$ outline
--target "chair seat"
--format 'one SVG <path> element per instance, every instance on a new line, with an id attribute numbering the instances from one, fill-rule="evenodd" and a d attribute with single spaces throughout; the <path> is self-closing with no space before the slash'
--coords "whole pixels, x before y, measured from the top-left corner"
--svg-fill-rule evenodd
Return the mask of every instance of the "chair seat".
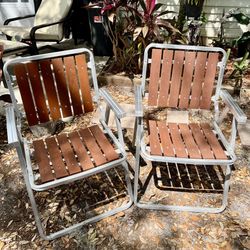
<path id="1" fill-rule="evenodd" d="M 113 146 L 102 131 L 97 125 L 95 125 L 90 127 L 69 133 L 64 133 L 44 139 L 37 140 L 33 142 L 35 159 L 38 166 L 41 180 L 39 181 L 42 183 L 55 180 L 81 172 L 110 162 L 119 158 L 119 154 L 115 150 Z"/>
<path id="2" fill-rule="evenodd" d="M 186 124 L 178 123 L 168 123 L 161 121 L 149 120 L 148 124 L 149 134 L 149 138 L 150 154 L 152 155 L 172 157 L 178 158 L 199 159 L 203 159 L 210 160 L 214 159 L 219 160 L 229 160 L 225 152 L 225 149 L 216 136 L 209 124 L 205 123 L 198 124 L 194 123 Z"/>

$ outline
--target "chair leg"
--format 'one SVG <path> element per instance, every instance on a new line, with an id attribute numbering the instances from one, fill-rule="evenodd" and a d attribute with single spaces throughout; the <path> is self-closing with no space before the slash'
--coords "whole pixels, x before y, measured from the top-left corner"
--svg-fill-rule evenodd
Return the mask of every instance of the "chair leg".
<path id="1" fill-rule="evenodd" d="M 220 207 L 212 207 L 192 206 L 181 206 L 171 205 L 155 204 L 151 204 L 144 202 L 137 201 L 137 196 L 138 192 L 137 187 L 138 189 L 139 169 L 139 165 L 136 166 L 135 179 L 134 202 L 136 206 L 137 206 L 144 209 L 161 210 L 180 211 L 197 212 L 197 213 L 201 212 L 208 213 L 219 213 L 225 210 L 226 207 L 228 203 L 228 195 L 230 183 L 231 169 L 231 165 L 227 165 L 226 167 L 225 178 L 223 188 L 222 202 Z M 136 160 L 136 164 L 140 164 L 138 160 Z"/>
<path id="2" fill-rule="evenodd" d="M 30 54 L 32 55 L 36 55 L 39 54 L 36 42 L 35 40 L 31 40 L 30 50 Z"/>
<path id="3" fill-rule="evenodd" d="M 135 167 L 134 184 L 134 202 L 137 206 L 138 202 L 137 204 L 138 192 L 138 187 L 140 171 L 140 145 L 137 145 L 136 148 L 136 154 L 135 159 L 136 159 L 135 163 Z"/>

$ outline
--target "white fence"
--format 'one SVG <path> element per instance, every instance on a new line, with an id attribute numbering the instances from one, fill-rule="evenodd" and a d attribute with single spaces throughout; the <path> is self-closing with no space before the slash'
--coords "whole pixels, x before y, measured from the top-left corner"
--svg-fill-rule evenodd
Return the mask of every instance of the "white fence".
<path id="1" fill-rule="evenodd" d="M 206 18 L 207 18 L 208 22 L 203 25 L 202 28 L 201 34 L 205 43 L 211 43 L 212 39 L 217 37 L 218 33 L 220 32 L 221 18 L 224 10 L 226 13 L 229 9 L 240 7 L 244 14 L 250 15 L 250 0 L 206 0 L 204 6 L 203 10 Z M 231 39 L 239 37 L 242 33 L 243 26 L 238 25 L 236 21 L 231 18 L 224 26 L 225 38 Z M 163 3 L 167 5 L 167 9 L 177 12 L 175 15 L 177 19 L 179 7 L 179 0 L 158 0 L 158 2 Z"/>

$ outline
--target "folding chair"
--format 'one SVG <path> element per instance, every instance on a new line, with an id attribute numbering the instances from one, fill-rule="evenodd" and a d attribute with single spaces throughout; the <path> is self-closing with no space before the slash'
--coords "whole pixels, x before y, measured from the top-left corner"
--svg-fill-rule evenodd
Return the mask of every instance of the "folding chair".
<path id="1" fill-rule="evenodd" d="M 75 230 L 88 223 L 92 223 L 128 208 L 132 205 L 131 187 L 120 121 L 125 114 L 123 110 L 111 97 L 105 89 L 98 89 L 93 54 L 87 49 L 76 49 L 66 51 L 13 59 L 4 64 L 4 71 L 12 99 L 12 105 L 7 107 L 7 125 L 8 143 L 16 148 L 25 182 L 39 232 L 44 239 L 51 240 Z M 87 219 L 81 222 L 47 236 L 42 224 L 33 191 L 44 191 L 65 184 L 69 184 L 76 181 L 120 166 L 125 171 L 126 183 L 128 191 L 127 202 L 118 207 Z M 14 70 L 22 99 L 27 121 L 30 127 L 41 125 L 67 118 L 85 114 L 94 110 L 93 99 L 102 115 L 100 122 L 101 126 L 95 125 L 85 128 L 80 128 L 72 132 L 62 133 L 33 140 L 28 143 L 21 133 L 21 123 L 22 113 L 18 108 L 11 82 L 11 71 Z M 118 135 L 114 135 L 107 124 L 110 111 L 114 112 Z M 33 147 L 35 161 L 32 165 L 30 153 Z M 92 82 L 95 95 L 92 99 L 90 84 Z M 100 104 L 101 97 L 106 103 L 105 110 Z"/>
<path id="2" fill-rule="evenodd" d="M 243 112 L 235 102 L 226 90 L 221 90 L 221 86 L 226 62 L 226 54 L 224 50 L 220 48 L 165 44 L 152 44 L 145 49 L 143 67 L 142 84 L 137 86 L 135 91 L 136 115 L 135 131 L 134 131 L 136 150 L 136 159 L 134 191 L 134 202 L 138 207 L 150 209 L 173 210 L 177 210 L 199 212 L 212 212 L 216 213 L 224 210 L 227 204 L 231 167 L 236 159 L 234 152 L 235 141 L 237 129 L 237 123 L 246 123 L 246 117 Z M 170 167 L 174 165 L 183 164 L 187 166 L 192 165 L 196 165 L 198 169 L 205 166 L 210 168 L 214 165 L 226 168 L 223 190 L 222 206 L 216 207 L 202 204 L 198 206 L 186 204 L 177 205 L 161 204 L 159 200 L 156 202 L 148 201 L 143 201 L 138 189 L 138 184 L 140 173 L 140 155 L 146 160 L 155 163 L 162 163 Z M 213 110 L 212 122 L 205 122 L 197 123 L 193 121 L 190 123 L 179 123 L 171 122 L 169 123 L 165 120 L 154 119 L 150 118 L 144 122 L 145 112 L 154 112 L 160 108 L 165 108 L 177 110 Z M 233 114 L 231 136 L 229 142 L 222 132 L 221 127 L 226 114 L 230 111 Z M 226 106 L 220 113 L 220 97 Z M 148 124 L 146 129 L 144 123 Z"/>
<path id="3" fill-rule="evenodd" d="M 58 42 L 62 40 L 64 36 L 65 23 L 69 22 L 69 14 L 74 0 L 59 0 L 53 1 L 47 0 L 43 0 L 40 5 L 35 15 L 31 15 L 12 18 L 5 20 L 4 25 L 0 27 L 0 31 L 5 34 L 8 39 L 14 38 L 19 40 L 23 42 L 31 42 L 31 53 L 36 54 L 38 53 L 36 41 L 54 41 Z M 34 17 L 34 27 L 29 27 L 15 26 L 9 23 L 23 19 Z"/>

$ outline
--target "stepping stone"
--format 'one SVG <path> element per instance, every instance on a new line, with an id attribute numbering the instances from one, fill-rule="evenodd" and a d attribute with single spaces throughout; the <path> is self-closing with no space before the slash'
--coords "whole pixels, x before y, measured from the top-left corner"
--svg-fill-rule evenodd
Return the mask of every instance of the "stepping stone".
<path id="1" fill-rule="evenodd" d="M 119 104 L 125 111 L 127 115 L 127 116 L 121 119 L 121 122 L 122 128 L 133 129 L 134 127 L 134 123 L 135 119 L 134 114 L 134 105 L 130 104 Z M 109 127 L 114 128 L 116 128 L 116 125 L 114 113 L 113 114 L 112 109 L 110 113 L 109 124 L 108 122 Z M 92 122 L 97 124 L 99 123 L 99 119 L 100 115 L 99 111 L 96 111 L 96 112 L 92 120 Z"/>
<path id="2" fill-rule="evenodd" d="M 188 123 L 189 119 L 188 111 L 181 111 L 167 110 L 167 123 Z"/>

